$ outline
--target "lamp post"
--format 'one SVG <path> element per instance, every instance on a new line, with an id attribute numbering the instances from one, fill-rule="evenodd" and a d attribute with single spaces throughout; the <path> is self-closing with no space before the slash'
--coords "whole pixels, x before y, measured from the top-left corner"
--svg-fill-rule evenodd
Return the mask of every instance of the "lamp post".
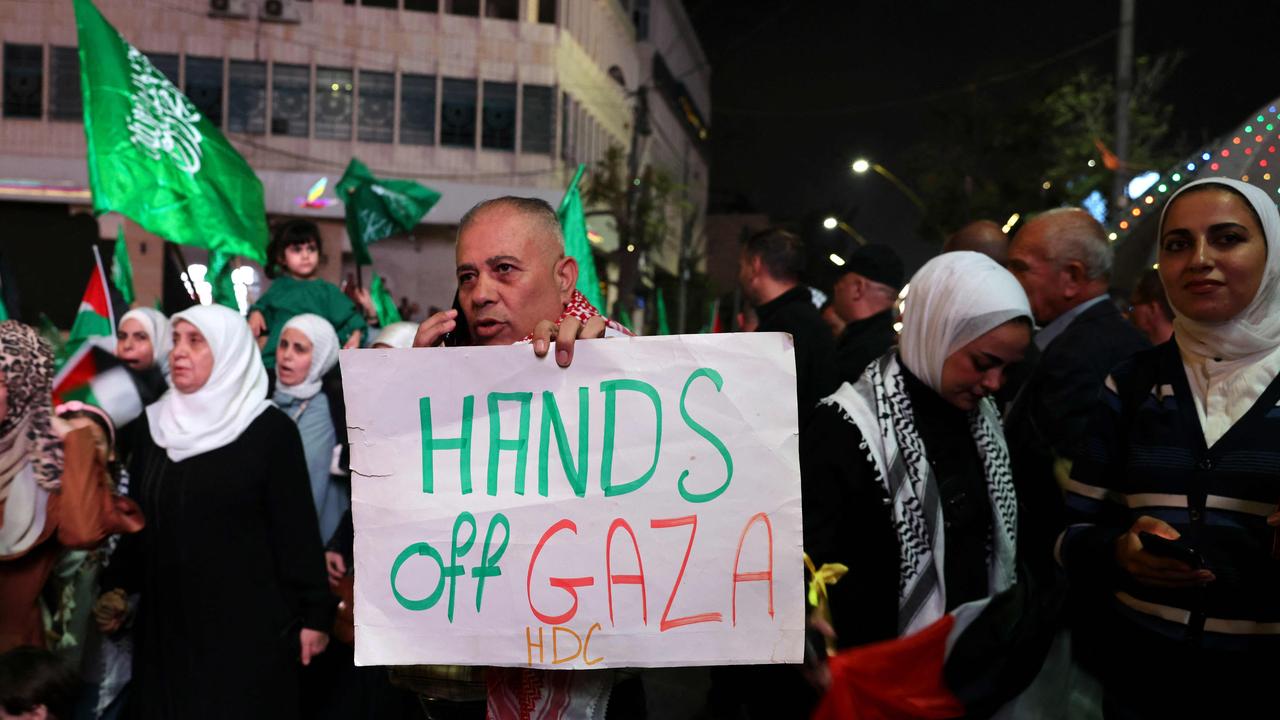
<path id="1" fill-rule="evenodd" d="M 828 230 L 839 229 L 854 239 L 860 245 L 867 245 L 868 241 L 850 225 L 843 221 L 833 216 L 829 216 L 823 220 L 823 227 Z"/>
<path id="2" fill-rule="evenodd" d="M 881 164 L 869 161 L 863 158 L 857 158 L 851 165 L 852 171 L 856 174 L 864 174 L 869 170 L 873 170 L 892 184 L 919 209 L 924 220 L 941 236 L 945 236 L 944 232 L 934 223 L 929 212 L 922 199 L 895 175 Z"/>

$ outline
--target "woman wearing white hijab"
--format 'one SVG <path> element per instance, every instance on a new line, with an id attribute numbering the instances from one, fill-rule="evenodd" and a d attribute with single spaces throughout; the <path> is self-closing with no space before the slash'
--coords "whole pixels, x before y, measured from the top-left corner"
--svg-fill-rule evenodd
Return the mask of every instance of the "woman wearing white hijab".
<path id="1" fill-rule="evenodd" d="M 156 366 L 167 380 L 169 374 L 169 354 L 172 348 L 172 334 L 169 320 L 163 313 L 152 308 L 140 307 L 128 311 L 121 317 L 117 332 L 117 344 L 116 355 L 133 370 L 141 372 Z"/>
<path id="2" fill-rule="evenodd" d="M 337 437 L 328 397 L 321 391 L 323 378 L 337 364 L 339 344 L 337 334 L 327 319 L 314 314 L 300 314 L 290 319 L 282 330 L 276 354 L 277 385 L 273 401 L 297 424 L 302 440 L 307 461 L 312 496 L 320 527 L 321 539 L 326 542 L 331 538 L 350 502 L 348 493 L 330 472 Z"/>
<path id="3" fill-rule="evenodd" d="M 130 493 L 149 518 L 147 530 L 122 542 L 117 561 L 126 590 L 142 593 L 135 628 L 136 647 L 130 712 L 133 717 L 296 717 L 298 712 L 298 668 L 324 649 L 334 610 L 327 589 L 315 515 L 311 502 L 302 445 L 295 425 L 266 399 L 267 377 L 249 327 L 238 313 L 220 306 L 197 306 L 173 316 L 172 389 L 146 410 L 146 435 L 132 458 Z"/>
<path id="4" fill-rule="evenodd" d="M 1186 185 L 1166 204 L 1157 237 L 1159 272 L 1175 315 L 1173 340 L 1136 356 L 1109 375 L 1087 449 L 1073 469 L 1067 500 L 1070 524 L 1058 542 L 1059 560 L 1098 608 L 1086 624 L 1101 640 L 1099 659 L 1119 661 L 1099 666 L 1109 706 L 1132 716 L 1241 716 L 1274 679 L 1275 659 L 1280 648 L 1280 540 L 1275 531 L 1280 493 L 1280 381 L 1280 214 L 1271 196 L 1257 186 L 1215 177 Z M 1191 688 L 1196 691 L 1169 693 L 1169 688 Z"/>
<path id="5" fill-rule="evenodd" d="M 844 649 L 916 634 L 964 604 L 984 600 L 1013 586 L 1016 576 L 1017 504 L 1002 427 L 991 396 L 1002 386 L 1007 366 L 1020 361 L 1031 337 L 1031 311 L 1024 291 L 1009 272 L 982 254 L 955 251 L 930 260 L 911 279 L 898 346 L 870 366 L 856 383 L 846 383 L 822 402 L 801 439 L 805 550 L 818 563 L 840 563 L 851 568 L 848 577 L 827 589 L 837 645 Z"/>

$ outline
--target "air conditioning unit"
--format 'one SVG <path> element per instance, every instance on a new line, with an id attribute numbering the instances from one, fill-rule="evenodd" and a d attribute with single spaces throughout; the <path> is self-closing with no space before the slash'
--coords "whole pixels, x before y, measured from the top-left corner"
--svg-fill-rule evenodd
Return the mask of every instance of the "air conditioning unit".
<path id="1" fill-rule="evenodd" d="M 244 19 L 250 16 L 248 0 L 210 0 L 209 16 L 219 18 L 227 18 Z"/>
<path id="2" fill-rule="evenodd" d="M 300 16 L 293 0 L 259 0 L 259 19 L 265 21 L 287 23 L 300 23 Z"/>

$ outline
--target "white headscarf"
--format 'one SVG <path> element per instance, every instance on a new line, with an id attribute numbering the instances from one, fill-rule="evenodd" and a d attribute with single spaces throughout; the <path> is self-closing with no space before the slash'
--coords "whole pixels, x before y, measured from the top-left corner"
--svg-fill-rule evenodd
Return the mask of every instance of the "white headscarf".
<path id="1" fill-rule="evenodd" d="M 911 280 L 902 320 L 899 349 L 903 362 L 914 375 L 935 391 L 941 391 L 942 370 L 947 357 L 969 343 L 1007 321 L 1020 317 L 1032 318 L 1027 296 L 1014 276 L 986 255 L 965 251 L 942 254 L 926 263 Z"/>
<path id="2" fill-rule="evenodd" d="M 141 307 L 130 310 L 123 315 L 120 320 L 121 326 L 127 320 L 135 320 L 139 322 L 152 343 L 154 362 L 168 380 L 169 374 L 169 354 L 172 349 L 172 332 L 169 319 L 160 311 L 147 307 Z"/>
<path id="3" fill-rule="evenodd" d="M 1257 293 L 1248 306 L 1233 319 L 1219 323 L 1202 323 L 1186 317 L 1175 307 L 1174 326 L 1179 345 L 1205 357 L 1234 360 L 1280 347 L 1280 211 L 1265 190 L 1247 183 L 1225 178 L 1211 178 L 1189 183 L 1172 196 L 1162 212 L 1157 242 L 1163 237 L 1165 220 L 1168 210 L 1180 195 L 1196 187 L 1211 184 L 1221 185 L 1237 192 L 1245 198 L 1259 217 L 1267 248 L 1267 260 L 1262 280 Z"/>
<path id="4" fill-rule="evenodd" d="M 305 335 L 312 344 L 311 362 L 306 376 L 302 382 L 291 386 L 280 383 L 280 391 L 301 400 L 309 399 L 319 392 L 322 384 L 321 378 L 332 369 L 338 359 L 339 340 L 331 323 L 321 316 L 307 313 L 294 316 L 285 325 L 280 334 L 290 329 L 297 330 Z"/>
<path id="5" fill-rule="evenodd" d="M 374 339 L 372 344 L 384 344 L 394 348 L 411 348 L 419 326 L 416 322 L 398 322 L 387 325 Z"/>
<path id="6" fill-rule="evenodd" d="M 146 409 L 152 438 L 158 446 L 165 448 L 170 459 L 176 462 L 220 448 L 234 441 L 271 403 L 266 399 L 267 377 L 256 343 L 243 317 L 233 310 L 219 305 L 195 306 L 173 316 L 170 322 L 187 321 L 203 334 L 213 354 L 213 367 L 207 382 L 196 391 L 188 394 L 172 388 Z"/>
<path id="7" fill-rule="evenodd" d="M 1206 445 L 1211 447 L 1240 419 L 1249 411 L 1280 371 L 1280 226 L 1280 211 L 1265 191 L 1252 185 L 1227 178 L 1211 178 L 1188 184 L 1170 198 L 1162 214 L 1157 243 L 1163 237 L 1166 212 L 1178 196 L 1197 186 L 1217 184 L 1242 194 L 1259 218 L 1266 242 L 1267 256 L 1259 289 L 1247 307 L 1232 319 L 1219 323 L 1203 323 L 1184 316 L 1175 305 L 1175 337 L 1182 358 Z"/>

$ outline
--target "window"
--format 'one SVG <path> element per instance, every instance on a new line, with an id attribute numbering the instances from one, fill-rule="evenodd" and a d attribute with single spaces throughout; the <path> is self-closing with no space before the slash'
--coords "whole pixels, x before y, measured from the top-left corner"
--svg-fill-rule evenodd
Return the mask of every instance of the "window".
<path id="1" fill-rule="evenodd" d="M 438 0 L 404 0 L 404 9 L 407 10 L 437 13 L 439 8 L 439 4 Z"/>
<path id="2" fill-rule="evenodd" d="M 262 62 L 231 60 L 229 74 L 228 131 L 235 132 L 264 135 L 266 128 L 266 65 Z"/>
<path id="3" fill-rule="evenodd" d="M 4 66 L 3 113 L 4 117 L 23 118 L 42 118 L 43 67 L 43 47 L 38 45 L 21 45 L 5 44 L 3 54 Z"/>
<path id="4" fill-rule="evenodd" d="M 359 105 L 358 124 L 358 141 L 369 142 L 390 143 L 393 139 L 395 75 L 391 73 L 375 72 L 361 70 L 359 76 L 358 101 Z"/>
<path id="5" fill-rule="evenodd" d="M 352 136 L 353 102 L 353 72 L 348 69 L 326 68 L 316 68 L 315 120 L 315 138 L 322 139 L 350 140 Z"/>
<path id="6" fill-rule="evenodd" d="M 436 104 L 436 77 L 431 75 L 423 75 L 403 74 L 401 78 L 400 127 L 399 141 L 403 144 L 426 145 L 434 144 Z"/>
<path id="7" fill-rule="evenodd" d="M 516 85 L 512 83 L 484 82 L 484 91 L 482 147 L 490 149 L 515 150 Z"/>
<path id="8" fill-rule="evenodd" d="M 74 47 L 52 47 L 51 52 L 49 114 L 52 119 L 75 120 L 82 119 L 83 102 L 80 82 L 78 50 Z"/>
<path id="9" fill-rule="evenodd" d="M 365 7 L 369 7 L 393 9 L 398 9 L 398 0 L 361 0 L 360 4 Z M 318 128 L 318 120 L 317 122 L 317 130 Z"/>
<path id="10" fill-rule="evenodd" d="M 210 58 L 187 56 L 185 70 L 185 94 L 205 118 L 219 128 L 222 124 L 223 64 L 222 58 Z"/>
<path id="11" fill-rule="evenodd" d="M 441 131 L 441 145 L 473 148 L 475 144 L 476 118 L 476 82 L 472 80 L 454 79 L 445 78 L 442 84 Z"/>
<path id="12" fill-rule="evenodd" d="M 307 66 L 279 64 L 274 64 L 272 70 L 272 107 L 271 134 L 276 135 L 299 137 L 307 137 L 309 133 L 309 104 L 310 70 Z"/>
<path id="13" fill-rule="evenodd" d="M 554 130 L 554 89 L 548 86 L 526 85 L 522 89 L 523 96 L 521 130 L 521 142 L 522 152 L 548 154 L 552 152 L 552 137 Z"/>
<path id="14" fill-rule="evenodd" d="M 538 0 L 538 11 L 537 22 L 547 24 L 555 24 L 556 20 L 557 4 L 558 0 Z"/>
<path id="15" fill-rule="evenodd" d="M 649 0 L 632 0 L 632 19 L 636 33 L 636 39 L 640 41 L 647 40 L 649 35 L 650 5 Z"/>
<path id="16" fill-rule="evenodd" d="M 486 17 L 498 19 L 515 20 L 519 20 L 519 10 L 520 0 L 485 0 L 484 8 Z"/>
<path id="17" fill-rule="evenodd" d="M 445 11 L 450 14 L 477 17 L 479 14 L 480 4 L 480 0 L 445 0 Z"/>
<path id="18" fill-rule="evenodd" d="M 146 53 L 147 57 L 154 67 L 159 71 L 176 87 L 180 86 L 179 75 L 179 69 L 180 63 L 178 54 L 158 53 Z"/>

